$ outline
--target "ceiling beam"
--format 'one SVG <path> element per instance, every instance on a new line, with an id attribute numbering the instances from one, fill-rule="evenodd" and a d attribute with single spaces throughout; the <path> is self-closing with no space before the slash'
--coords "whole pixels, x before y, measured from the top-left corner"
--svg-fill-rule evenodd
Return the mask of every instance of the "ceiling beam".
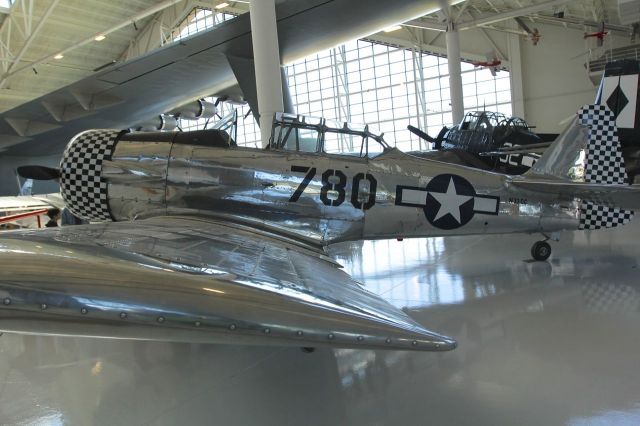
<path id="1" fill-rule="evenodd" d="M 530 6 L 511 10 L 496 14 L 491 14 L 487 16 L 467 21 L 459 22 L 457 27 L 459 30 L 463 30 L 490 24 L 517 17 L 524 16 L 542 11 L 549 8 L 566 4 L 571 2 L 574 0 L 551 0 L 540 3 L 534 4 Z"/>
<path id="2" fill-rule="evenodd" d="M 401 24 L 403 26 L 414 28 L 424 29 L 429 30 L 442 31 L 442 32 L 446 31 L 446 24 L 444 23 L 433 20 L 419 19 L 414 19 Z"/>
<path id="3" fill-rule="evenodd" d="M 35 66 L 47 61 L 54 59 L 54 56 L 58 55 L 62 55 L 79 47 L 93 42 L 97 36 L 102 36 L 107 35 L 122 28 L 145 18 L 184 0 L 166 0 L 143 11 L 112 27 L 96 33 L 89 37 L 73 44 L 63 49 L 44 56 L 39 59 L 16 68 L 10 72 L 4 74 L 3 79 L 6 79 L 21 71 L 30 69 Z"/>
<path id="4" fill-rule="evenodd" d="M 24 55 L 29 48 L 31 44 L 38 34 L 58 3 L 59 3 L 59 0 L 53 0 L 48 6 L 45 12 L 27 38 L 17 54 L 12 58 L 12 63 L 8 67 L 6 71 L 0 79 L 0 89 L 4 86 L 7 80 L 7 76 L 10 74 L 13 69 L 22 59 Z"/>
<path id="5" fill-rule="evenodd" d="M 587 27 L 599 28 L 603 22 L 599 22 L 581 19 L 568 16 L 561 18 L 553 16 L 543 15 L 538 14 L 533 16 L 537 21 L 559 24 L 568 24 L 580 27 L 588 26 Z M 632 32 L 632 27 L 623 25 L 613 24 L 605 22 L 605 26 L 606 30 L 614 31 L 622 33 L 629 34 Z"/>

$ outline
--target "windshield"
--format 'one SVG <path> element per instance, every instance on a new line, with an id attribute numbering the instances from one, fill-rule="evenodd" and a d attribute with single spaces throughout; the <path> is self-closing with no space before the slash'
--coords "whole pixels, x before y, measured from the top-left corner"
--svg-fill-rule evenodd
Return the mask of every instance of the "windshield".
<path id="1" fill-rule="evenodd" d="M 270 149 L 280 149 L 292 151 L 324 153 L 365 157 L 373 157 L 390 148 L 384 140 L 382 134 L 378 135 L 372 132 L 367 125 L 356 125 L 344 122 L 340 123 L 320 118 L 281 113 L 276 113 L 274 120 L 270 145 Z"/>

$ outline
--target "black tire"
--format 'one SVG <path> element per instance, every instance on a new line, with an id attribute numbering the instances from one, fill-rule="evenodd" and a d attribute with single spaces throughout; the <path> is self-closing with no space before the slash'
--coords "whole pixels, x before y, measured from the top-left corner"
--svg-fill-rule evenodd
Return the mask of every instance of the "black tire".
<path id="1" fill-rule="evenodd" d="M 544 261 L 548 259 L 551 253 L 551 246 L 545 241 L 538 241 L 534 243 L 531 249 L 531 254 L 533 258 L 537 261 Z"/>

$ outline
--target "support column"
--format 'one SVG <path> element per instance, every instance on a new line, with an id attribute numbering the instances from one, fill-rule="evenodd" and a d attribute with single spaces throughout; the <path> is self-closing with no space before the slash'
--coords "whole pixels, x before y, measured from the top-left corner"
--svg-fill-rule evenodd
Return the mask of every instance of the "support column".
<path id="1" fill-rule="evenodd" d="M 262 146 L 266 148 L 271 134 L 273 115 L 284 109 L 280 65 L 280 59 L 275 8 L 275 0 L 250 0 L 250 13 L 257 93 Z"/>
<path id="2" fill-rule="evenodd" d="M 464 115 L 463 94 L 461 72 L 461 63 L 460 50 L 459 33 L 453 21 L 449 20 L 447 24 L 446 39 L 447 54 L 449 75 L 450 90 L 453 124 L 459 123 L 462 119 Z"/>
<path id="3" fill-rule="evenodd" d="M 516 34 L 507 34 L 507 39 L 510 80 L 511 93 L 512 113 L 515 116 L 525 118 L 524 96 L 521 53 L 520 41 L 521 37 Z M 516 28 L 512 25 L 509 25 L 508 28 Z"/>

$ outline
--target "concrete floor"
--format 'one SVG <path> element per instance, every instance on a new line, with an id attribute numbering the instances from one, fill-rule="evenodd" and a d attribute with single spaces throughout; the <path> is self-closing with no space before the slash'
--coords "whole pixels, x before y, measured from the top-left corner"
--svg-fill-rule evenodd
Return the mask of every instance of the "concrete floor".
<path id="1" fill-rule="evenodd" d="M 295 348 L 254 347 L 182 344 L 27 336 L 7 334 L 0 337 L 0 424 L 79 425 L 184 425 L 207 424 L 236 425 L 396 425 L 403 424 L 506 425 L 561 425 L 640 424 L 640 284 L 638 274 L 640 219 L 629 226 L 611 231 L 565 233 L 561 242 L 552 244 L 554 251 L 549 263 L 528 262 L 530 246 L 536 238 L 527 235 L 462 237 L 341 244 L 331 251 L 353 276 L 428 327 L 459 339 L 459 349 L 440 354 L 320 349 L 308 355 Z"/>

